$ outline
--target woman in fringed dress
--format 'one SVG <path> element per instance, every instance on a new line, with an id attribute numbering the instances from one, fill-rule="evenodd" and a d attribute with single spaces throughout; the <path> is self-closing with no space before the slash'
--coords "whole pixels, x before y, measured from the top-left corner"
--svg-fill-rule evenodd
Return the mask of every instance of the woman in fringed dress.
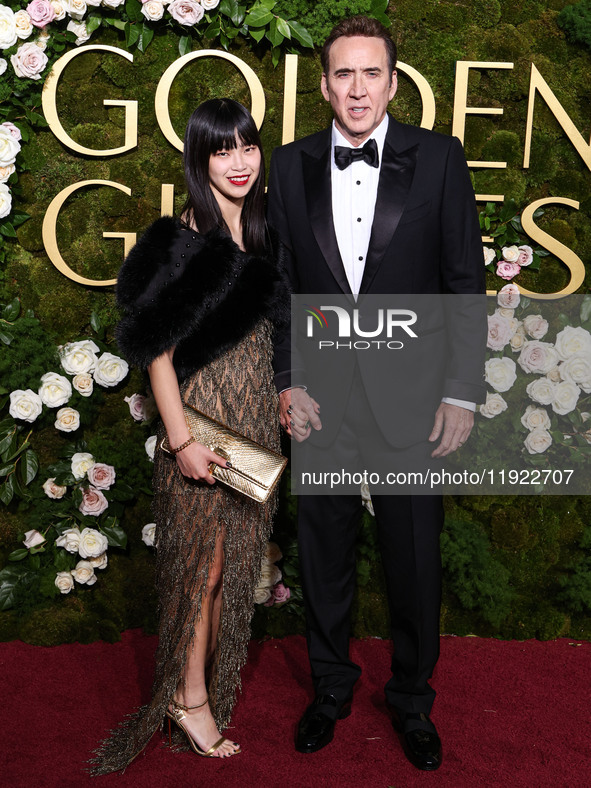
<path id="1" fill-rule="evenodd" d="M 240 104 L 226 98 L 204 102 L 191 116 L 185 133 L 184 164 L 189 197 L 178 220 L 164 216 L 151 226 L 128 255 L 118 278 L 117 299 L 124 312 L 116 333 L 119 345 L 130 361 L 148 372 L 161 419 L 154 468 L 154 511 L 156 523 L 156 575 L 160 614 L 159 637 L 152 701 L 125 720 L 98 749 L 92 764 L 95 775 L 123 769 L 142 751 L 165 718 L 176 727 L 176 741 L 207 757 L 230 757 L 240 752 L 240 745 L 219 734 L 228 726 L 247 650 L 255 589 L 276 503 L 274 495 L 263 505 L 216 483 L 209 470 L 210 462 L 225 467 L 225 460 L 191 438 L 182 412 L 183 401 L 269 448 L 279 450 L 277 397 L 271 369 L 273 331 L 286 325 L 289 311 L 288 294 L 281 272 L 280 251 L 263 218 L 264 168 L 260 138 L 251 115 Z M 165 436 L 175 455 L 171 457 L 159 448 Z"/>

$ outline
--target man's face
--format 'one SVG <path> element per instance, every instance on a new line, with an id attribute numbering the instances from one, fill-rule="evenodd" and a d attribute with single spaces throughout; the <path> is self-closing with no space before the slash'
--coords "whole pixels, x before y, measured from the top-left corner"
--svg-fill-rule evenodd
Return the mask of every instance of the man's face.
<path id="1" fill-rule="evenodd" d="M 397 87 L 396 71 L 389 73 L 386 46 L 381 38 L 355 36 L 338 38 L 332 45 L 329 52 L 329 73 L 322 75 L 321 88 L 324 98 L 331 103 L 337 128 L 350 143 L 356 147 L 365 141 L 381 122 L 385 115 L 389 101 L 394 97 Z"/>

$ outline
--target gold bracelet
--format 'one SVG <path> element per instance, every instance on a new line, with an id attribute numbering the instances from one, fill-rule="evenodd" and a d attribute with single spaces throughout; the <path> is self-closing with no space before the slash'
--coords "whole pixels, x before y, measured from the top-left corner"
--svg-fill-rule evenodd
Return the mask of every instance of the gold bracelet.
<path id="1" fill-rule="evenodd" d="M 177 447 L 171 449 L 171 452 L 176 455 L 178 453 L 196 441 L 195 437 L 191 436 L 189 439 Z"/>

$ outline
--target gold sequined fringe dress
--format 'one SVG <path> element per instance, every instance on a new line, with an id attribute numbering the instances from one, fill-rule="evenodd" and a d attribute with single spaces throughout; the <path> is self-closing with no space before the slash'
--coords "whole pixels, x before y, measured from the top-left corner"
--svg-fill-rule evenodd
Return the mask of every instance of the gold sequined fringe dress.
<path id="1" fill-rule="evenodd" d="M 223 585 L 220 623 L 213 661 L 210 667 L 208 691 L 210 707 L 218 729 L 222 731 L 228 726 L 240 680 L 240 670 L 246 661 L 255 589 L 276 506 L 276 493 L 264 504 L 258 503 L 218 483 L 212 486 L 187 480 L 180 472 L 176 461 L 157 449 L 155 454 L 153 508 L 156 524 L 156 584 L 159 600 L 159 634 L 152 702 L 132 714 L 100 745 L 92 762 L 92 774 L 102 774 L 123 769 L 144 749 L 164 719 L 166 709 L 176 689 L 190 651 L 217 539 L 221 536 L 223 545 Z M 180 388 L 184 401 L 268 447 L 279 451 L 278 398 L 273 384 L 271 326 L 264 318 L 255 330 L 230 350 L 191 376 Z M 187 745 L 183 736 L 177 731 L 176 745 Z"/>

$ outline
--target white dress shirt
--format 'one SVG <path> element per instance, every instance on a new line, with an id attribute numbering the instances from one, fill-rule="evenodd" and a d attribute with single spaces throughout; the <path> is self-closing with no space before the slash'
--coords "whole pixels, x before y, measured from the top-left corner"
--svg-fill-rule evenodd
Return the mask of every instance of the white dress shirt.
<path id="1" fill-rule="evenodd" d="M 359 293 L 369 246 L 374 214 L 385 139 L 388 127 L 389 118 L 386 114 L 369 139 L 375 139 L 379 157 L 379 167 L 373 167 L 363 160 L 354 161 L 342 171 L 335 165 L 334 146 L 354 147 L 338 130 L 334 121 L 332 126 L 331 167 L 331 185 L 333 222 L 340 255 L 351 291 L 356 299 Z M 451 398 L 443 398 L 443 402 L 460 406 L 472 411 L 476 408 L 475 403 Z"/>

